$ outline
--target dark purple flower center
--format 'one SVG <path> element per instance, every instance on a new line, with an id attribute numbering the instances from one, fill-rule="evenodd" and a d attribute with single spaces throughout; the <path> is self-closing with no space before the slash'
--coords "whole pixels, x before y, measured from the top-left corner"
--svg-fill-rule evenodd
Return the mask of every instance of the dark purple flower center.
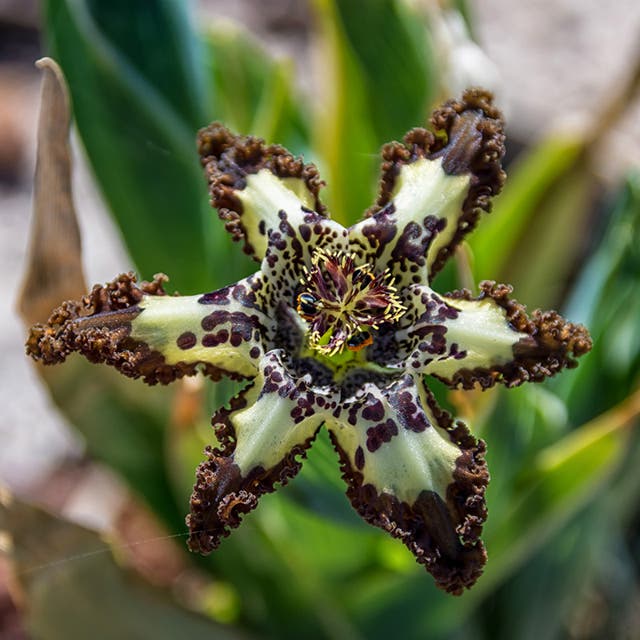
<path id="1" fill-rule="evenodd" d="M 356 265 L 352 257 L 343 253 L 330 253 L 319 248 L 313 255 L 311 269 L 305 268 L 301 291 L 297 297 L 297 312 L 310 325 L 309 340 L 310 347 L 329 357 L 338 353 L 346 346 L 350 351 L 358 351 L 372 342 L 372 332 L 378 329 L 382 324 L 395 322 L 406 311 L 392 283 L 393 277 L 387 270 L 381 273 L 374 273 L 369 264 Z"/>

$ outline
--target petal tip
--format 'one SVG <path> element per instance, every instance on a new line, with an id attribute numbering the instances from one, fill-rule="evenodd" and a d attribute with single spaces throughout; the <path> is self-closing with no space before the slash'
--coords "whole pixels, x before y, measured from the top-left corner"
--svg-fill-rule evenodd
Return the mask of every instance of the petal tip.
<path id="1" fill-rule="evenodd" d="M 504 122 L 501 113 L 493 104 L 493 96 L 487 91 L 478 88 L 466 90 L 460 100 L 450 100 L 434 112 L 431 118 L 431 131 L 423 128 L 412 129 L 405 135 L 403 143 L 391 142 L 382 148 L 382 171 L 378 201 L 365 213 L 369 217 L 379 213 L 392 203 L 402 167 L 422 159 L 441 162 L 442 171 L 449 176 L 469 176 L 469 185 L 457 219 L 455 230 L 444 245 L 437 249 L 430 266 L 430 277 L 434 276 L 442 267 L 465 235 L 474 229 L 482 211 L 490 211 L 492 198 L 501 192 L 506 176 L 502 168 L 502 159 L 505 153 Z"/>
<path id="2" fill-rule="evenodd" d="M 168 279 L 164 274 L 156 274 L 151 282 L 144 281 L 138 284 L 135 274 L 129 272 L 104 285 L 95 285 L 89 294 L 78 301 L 67 301 L 53 311 L 46 324 L 37 324 L 31 327 L 26 344 L 27 355 L 44 364 L 54 364 L 64 362 L 70 353 L 78 352 L 94 363 L 103 363 L 113 366 L 124 375 L 133 378 L 141 378 L 148 384 L 167 384 L 179 378 L 196 373 L 196 363 L 179 362 L 170 366 L 161 352 L 151 349 L 147 343 L 131 338 L 132 324 L 143 310 L 139 305 L 145 296 L 166 296 L 163 285 Z M 204 373 L 216 380 L 223 374 L 214 367 L 205 364 Z"/>
<path id="3" fill-rule="evenodd" d="M 453 472 L 453 482 L 448 486 L 445 498 L 430 490 L 424 490 L 412 502 L 402 501 L 386 491 L 379 491 L 373 484 L 365 483 L 361 472 L 353 468 L 346 453 L 339 445 L 335 435 L 331 432 L 331 439 L 340 459 L 342 475 L 348 486 L 347 495 L 357 512 L 369 523 L 385 530 L 392 536 L 401 540 L 414 555 L 417 562 L 432 574 L 438 587 L 450 594 L 459 595 L 472 586 L 481 575 L 487 558 L 485 549 L 480 537 L 487 512 L 484 494 L 489 481 L 489 476 L 484 456 L 485 442 L 476 440 L 462 422 L 453 423 L 450 414 L 438 408 L 431 397 L 428 402 L 440 426 L 449 432 L 451 440 L 462 448 Z"/>
<path id="4" fill-rule="evenodd" d="M 302 158 L 294 156 L 282 146 L 273 144 L 269 145 L 262 139 L 257 137 L 236 135 L 219 122 L 215 122 L 197 132 L 197 141 L 198 153 L 208 181 L 212 207 L 218 209 L 220 218 L 225 221 L 225 228 L 237 242 L 244 238 L 244 252 L 257 258 L 261 259 L 249 240 L 250 235 L 243 222 L 243 205 L 237 193 L 246 188 L 246 175 L 255 174 L 264 169 L 281 179 L 295 178 L 303 182 L 314 204 L 314 210 L 321 215 L 325 215 L 325 209 L 319 198 L 319 191 L 324 184 L 315 165 L 310 163 L 305 164 Z"/>
<path id="5" fill-rule="evenodd" d="M 241 523 L 243 516 L 256 508 L 260 497 L 276 490 L 276 484 L 284 485 L 299 472 L 302 464 L 298 458 L 304 458 L 307 450 L 315 437 L 315 434 L 299 445 L 294 446 L 278 464 L 268 469 L 256 465 L 245 477 L 238 465 L 234 461 L 232 452 L 221 456 L 217 450 L 207 446 L 205 452 L 209 458 L 200 464 L 196 473 L 196 479 L 190 501 L 190 512 L 186 519 L 186 523 L 189 529 L 188 548 L 192 551 L 207 555 L 219 546 L 222 539 L 230 535 L 232 529 L 237 528 Z M 223 448 L 227 453 L 236 446 L 227 434 Z"/>
<path id="6" fill-rule="evenodd" d="M 66 301 L 52 312 L 46 323 L 32 326 L 26 343 L 27 355 L 46 364 L 62 363 L 71 351 L 80 350 L 78 341 L 85 330 L 98 330 L 97 326 L 91 326 L 90 318 L 99 314 L 110 314 L 110 327 L 105 327 L 104 332 L 118 328 L 125 329 L 130 321 L 139 311 L 137 306 L 146 292 L 152 295 L 165 295 L 162 285 L 168 278 L 162 274 L 158 274 L 151 283 L 142 282 L 138 287 L 135 274 L 130 272 L 119 276 L 104 286 L 95 285 L 90 293 L 78 301 Z M 113 338 L 106 334 L 102 337 L 112 344 Z M 89 348 L 88 342 L 85 347 Z"/>
<path id="7" fill-rule="evenodd" d="M 470 300 L 481 300 L 489 298 L 504 310 L 506 320 L 514 330 L 525 335 L 513 345 L 513 359 L 507 363 L 489 368 L 461 369 L 455 373 L 450 383 L 469 390 L 478 384 L 485 390 L 500 382 L 511 388 L 527 382 L 539 382 L 558 373 L 565 368 L 573 368 L 577 366 L 577 358 L 589 352 L 592 347 L 592 340 L 588 331 L 583 325 L 569 322 L 555 311 L 545 311 L 537 310 L 528 316 L 524 305 L 509 297 L 513 289 L 510 285 L 498 284 L 493 281 L 481 281 L 480 286 L 480 295 L 475 299 L 469 290 L 461 290 L 451 293 L 449 297 Z"/>

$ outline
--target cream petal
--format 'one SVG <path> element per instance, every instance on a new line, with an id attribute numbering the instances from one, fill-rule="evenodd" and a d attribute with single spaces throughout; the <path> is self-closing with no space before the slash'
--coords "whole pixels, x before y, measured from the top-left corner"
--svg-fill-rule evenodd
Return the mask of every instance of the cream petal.
<path id="1" fill-rule="evenodd" d="M 315 166 L 295 157 L 279 145 L 267 145 L 263 140 L 250 136 L 240 136 L 233 134 L 220 123 L 214 123 L 198 132 L 198 149 L 210 188 L 211 204 L 218 209 L 220 217 L 226 221 L 226 227 L 236 240 L 243 239 L 245 251 L 259 262 L 264 258 L 268 244 L 270 232 L 279 228 L 284 213 L 294 228 L 313 223 L 324 217 L 324 208 L 319 199 L 319 190 L 322 184 Z"/>
<path id="2" fill-rule="evenodd" d="M 164 277 L 137 286 L 134 274 L 125 274 L 105 286 L 97 286 L 82 301 L 65 303 L 53 313 L 47 324 L 32 327 L 27 344 L 27 353 L 48 365 L 63 361 L 70 352 L 77 351 L 93 362 L 104 362 L 113 366 L 129 377 L 141 377 L 149 384 L 168 383 L 178 378 L 201 371 L 216 380 L 225 375 L 237 378 L 253 377 L 257 371 L 257 365 L 274 330 L 273 321 L 264 313 L 260 300 L 261 278 L 253 276 L 228 287 L 208 294 L 192 296 L 166 296 L 162 288 Z"/>
<path id="3" fill-rule="evenodd" d="M 558 372 L 563 368 L 577 366 L 575 358 L 591 350 L 591 341 L 585 327 L 567 322 L 554 311 L 542 312 L 536 311 L 528 318 L 524 307 L 510 298 L 511 287 L 486 281 L 480 284 L 481 294 L 474 298 L 469 291 L 460 291 L 441 297 L 426 286 L 413 286 L 408 294 L 412 298 L 411 312 L 403 321 L 404 326 L 396 334 L 398 356 L 410 370 L 436 376 L 452 387 L 472 388 L 476 384 L 488 388 L 499 382 L 511 387 L 530 381 L 539 381 Z"/>
<path id="4" fill-rule="evenodd" d="M 270 351 L 261 361 L 259 374 L 251 385 L 232 401 L 231 408 L 218 411 L 211 420 L 221 445 L 216 449 L 207 448 L 208 459 L 199 466 L 191 502 L 191 512 L 187 522 L 191 533 L 189 543 L 191 549 L 206 553 L 217 547 L 222 537 L 228 535 L 230 529 L 239 525 L 241 515 L 255 508 L 260 496 L 274 490 L 277 483 L 284 484 L 299 471 L 301 464 L 297 457 L 304 456 L 331 406 L 331 398 L 319 395 L 308 386 L 308 378 L 294 378 L 282 362 L 283 351 Z"/>
<path id="5" fill-rule="evenodd" d="M 341 459 L 343 475 L 348 485 L 347 493 L 354 507 L 368 522 L 384 529 L 401 540 L 434 577 L 438 586 L 452 593 L 461 593 L 465 587 L 470 587 L 481 573 L 486 557 L 479 537 L 486 513 L 484 493 L 489 478 L 484 459 L 484 443 L 475 441 L 461 422 L 454 424 L 449 415 L 439 409 L 420 378 L 405 374 L 382 388 L 366 382 L 361 393 L 342 405 L 340 413 L 327 423 Z"/>
<path id="6" fill-rule="evenodd" d="M 500 112 L 492 105 L 490 95 L 479 90 L 468 90 L 460 101 L 451 101 L 432 115 L 433 133 L 422 129 L 414 129 L 405 136 L 404 144 L 392 142 L 383 148 L 383 167 L 380 196 L 367 218 L 350 229 L 350 237 L 354 252 L 373 263 L 379 272 L 389 268 L 397 277 L 396 285 L 427 284 L 439 270 L 465 235 L 474 228 L 482 210 L 490 210 L 490 198 L 500 192 L 505 176 L 501 167 L 504 145 L 503 125 Z"/>

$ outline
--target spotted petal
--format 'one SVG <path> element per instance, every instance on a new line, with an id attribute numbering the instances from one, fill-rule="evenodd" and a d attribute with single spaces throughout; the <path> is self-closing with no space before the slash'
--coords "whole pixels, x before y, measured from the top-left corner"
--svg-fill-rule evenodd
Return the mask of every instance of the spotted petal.
<path id="1" fill-rule="evenodd" d="M 466 91 L 461 101 L 450 101 L 432 116 L 433 133 L 423 129 L 414 129 L 405 136 L 404 144 L 393 142 L 383 148 L 383 169 L 380 195 L 368 218 L 349 229 L 354 252 L 367 261 L 373 262 L 378 272 L 389 268 L 397 277 L 397 286 L 404 286 L 413 283 L 427 283 L 437 273 L 465 235 L 474 228 L 481 211 L 490 209 L 490 198 L 500 192 L 505 176 L 500 164 L 504 151 L 501 113 L 491 104 L 491 95 L 478 90 Z"/>
<path id="2" fill-rule="evenodd" d="M 386 530 L 405 544 L 434 576 L 439 586 L 449 592 L 458 593 L 473 584 L 480 574 L 487 557 L 479 537 L 486 514 L 484 495 L 488 474 L 484 460 L 484 443 L 475 441 L 462 423 L 453 423 L 449 415 L 439 409 L 420 378 L 407 374 L 381 388 L 369 382 L 363 386 L 363 393 L 346 404 L 336 419 L 328 423 L 334 443 L 340 455 L 344 477 L 348 484 L 348 495 L 354 507 L 368 522 Z"/>
<path id="3" fill-rule="evenodd" d="M 198 132 L 198 151 L 209 183 L 212 206 L 218 208 L 220 217 L 226 221 L 226 228 L 236 240 L 244 239 L 244 251 L 260 262 L 265 256 L 270 232 L 279 229 L 283 218 L 287 218 L 290 226 L 296 230 L 303 225 L 313 225 L 324 218 L 324 208 L 319 199 L 319 189 L 323 184 L 314 165 L 304 163 L 300 158 L 296 158 L 279 145 L 267 145 L 259 138 L 235 135 L 219 123 L 214 123 Z"/>
<path id="4" fill-rule="evenodd" d="M 136 285 L 134 274 L 127 274 L 104 286 L 95 286 L 90 294 L 78 302 L 66 302 L 51 315 L 47 324 L 32 327 L 27 344 L 27 353 L 47 364 L 64 361 L 70 352 L 77 351 L 93 362 L 105 362 L 118 368 L 122 374 L 135 378 L 142 377 L 148 384 L 167 383 L 186 375 L 193 375 L 200 370 L 213 379 L 226 375 L 237 378 L 253 377 L 257 371 L 257 364 L 264 351 L 264 343 L 270 333 L 272 321 L 264 314 L 259 303 L 260 278 L 254 276 L 228 287 L 208 294 L 192 296 L 166 296 L 161 285 L 167 276 L 157 276 L 153 282 Z"/>
<path id="5" fill-rule="evenodd" d="M 323 420 L 327 405 L 324 398 L 319 398 L 309 389 L 309 377 L 294 378 L 281 361 L 283 351 L 270 351 L 262 360 L 259 373 L 254 382 L 231 402 L 231 408 L 217 411 L 212 420 L 220 445 L 217 449 L 207 448 L 208 460 L 200 465 L 191 501 L 191 513 L 187 520 L 191 533 L 188 546 L 193 550 L 208 553 L 218 546 L 221 538 L 229 534 L 229 529 L 238 526 L 242 515 L 256 507 L 259 496 L 274 490 L 276 483 L 284 484 L 299 471 L 301 464 L 295 457 L 303 454 L 311 444 Z"/>
<path id="6" fill-rule="evenodd" d="M 468 290 L 458 291 L 446 296 L 440 296 L 427 287 L 414 285 L 410 291 L 412 312 L 402 319 L 405 327 L 396 334 L 398 357 L 412 370 L 437 376 L 452 387 L 472 388 L 476 383 L 487 389 L 499 381 L 510 387 L 517 386 L 527 381 L 539 381 L 558 372 L 565 367 L 571 368 L 577 365 L 575 358 L 589 351 L 591 347 L 591 340 L 584 326 L 568 323 L 554 311 L 543 312 L 535 311 L 529 319 L 523 306 L 509 298 L 512 287 L 485 281 L 480 284 L 481 294 L 474 298 Z"/>

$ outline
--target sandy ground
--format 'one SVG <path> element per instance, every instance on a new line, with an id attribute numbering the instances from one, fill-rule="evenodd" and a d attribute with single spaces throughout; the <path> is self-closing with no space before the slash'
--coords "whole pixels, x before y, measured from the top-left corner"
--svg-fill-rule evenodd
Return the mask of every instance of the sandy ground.
<path id="1" fill-rule="evenodd" d="M 512 132 L 521 139 L 532 139 L 559 120 L 593 113 L 620 83 L 634 57 L 640 56 L 640 4 L 635 0 L 617 0 L 607 3 L 591 0 L 540 0 L 524 3 L 512 3 L 507 0 L 481 0 L 473 5 L 478 38 L 499 70 Z M 78 456 L 83 447 L 48 401 L 23 351 L 24 330 L 14 310 L 26 250 L 30 212 L 30 182 L 33 172 L 34 128 L 37 116 L 38 75 L 23 63 L 16 75 L 7 61 L 0 61 L 0 131 L 18 130 L 20 151 L 16 151 L 16 185 L 0 185 L 0 373 L 0 478 L 19 491 L 24 491 L 66 457 Z M 105 281 L 131 266 L 93 186 L 80 149 L 76 146 L 76 202 L 83 234 L 87 279 L 91 282 Z M 608 170 L 613 177 L 633 161 L 640 165 L 640 109 L 638 104 L 610 144 Z M 236 18 L 246 16 L 246 23 L 262 34 L 270 33 L 253 2 L 246 0 L 231 3 L 221 0 L 201 1 L 200 10 L 207 15 L 230 14 Z M 299 49 L 304 44 L 295 27 L 304 23 L 304 17 L 294 12 L 289 28 L 267 37 L 280 56 Z M 278 3 L 285 16 L 291 3 Z"/>

